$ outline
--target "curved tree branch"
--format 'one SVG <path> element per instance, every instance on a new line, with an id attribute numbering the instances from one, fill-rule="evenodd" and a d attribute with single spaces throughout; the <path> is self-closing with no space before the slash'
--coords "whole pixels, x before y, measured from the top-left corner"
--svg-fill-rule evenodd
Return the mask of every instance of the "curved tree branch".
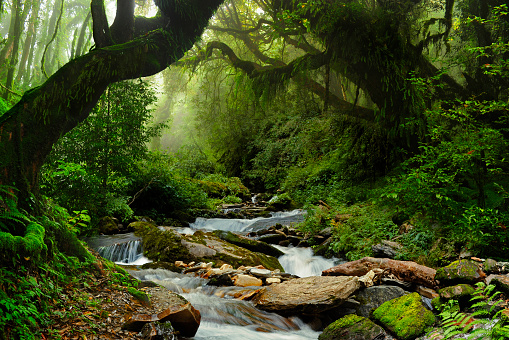
<path id="1" fill-rule="evenodd" d="M 87 117 L 108 85 L 114 82 L 156 74 L 180 58 L 189 50 L 205 28 L 210 18 L 223 0 L 169 0 L 172 4 L 171 25 L 167 24 L 168 17 L 163 22 L 159 19 L 137 19 L 134 24 L 138 37 L 121 44 L 109 46 L 112 42 L 110 38 L 102 0 L 92 0 L 92 13 L 94 20 L 94 38 L 96 38 L 96 48 L 83 56 L 71 60 L 50 77 L 43 85 L 26 92 L 18 103 L 0 117 L 0 185 L 15 185 L 19 190 L 19 202 L 22 207 L 28 210 L 38 209 L 30 204 L 32 194 L 38 195 L 39 171 L 53 145 L 60 137 Z M 157 30 L 152 29 L 158 24 Z"/>
<path id="2" fill-rule="evenodd" d="M 258 77 L 268 81 L 266 77 L 285 79 L 289 79 L 296 75 L 303 70 L 307 70 L 316 69 L 326 64 L 328 60 L 328 56 L 324 53 L 316 54 L 308 54 L 289 63 L 282 66 L 267 66 L 263 67 L 256 63 L 240 59 L 230 47 L 223 42 L 213 41 L 208 43 L 204 53 L 199 54 L 199 60 L 205 60 L 210 57 L 215 49 L 220 50 L 228 59 L 232 66 L 241 70 L 249 77 L 253 79 Z M 330 92 L 329 97 L 329 104 L 337 110 L 344 114 L 357 118 L 373 122 L 375 121 L 375 111 L 370 109 L 355 105 L 338 97 Z M 321 98 L 325 98 L 327 94 L 326 88 L 317 82 L 307 77 L 300 76 L 306 86 L 306 87 Z"/>

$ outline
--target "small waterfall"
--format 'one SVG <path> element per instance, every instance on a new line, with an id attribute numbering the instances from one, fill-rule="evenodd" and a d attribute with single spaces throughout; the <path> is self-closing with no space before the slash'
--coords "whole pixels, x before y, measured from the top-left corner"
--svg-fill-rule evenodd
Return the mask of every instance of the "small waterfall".
<path id="1" fill-rule="evenodd" d="M 258 203 L 258 199 L 256 198 L 260 195 L 258 194 L 256 194 L 252 196 L 251 199 L 251 200 L 253 204 L 257 204 Z"/>
<path id="2" fill-rule="evenodd" d="M 102 246 L 97 249 L 99 254 L 103 257 L 114 262 L 124 264 L 132 264 L 137 265 L 149 262 L 146 258 L 143 257 L 143 251 L 142 246 L 140 240 L 132 240 L 127 242 L 117 243 L 106 246 Z"/>
<path id="3" fill-rule="evenodd" d="M 279 257 L 278 260 L 286 272 L 302 277 L 315 276 L 320 276 L 322 271 L 336 265 L 337 259 L 329 259 L 319 256 L 314 256 L 312 249 L 310 248 L 284 247 L 275 245 L 275 247 L 284 252 L 285 254 Z"/>
<path id="4" fill-rule="evenodd" d="M 278 223 L 285 225 L 290 225 L 294 223 L 302 221 L 304 212 L 303 210 L 298 209 L 293 211 L 272 213 L 272 217 L 260 217 L 252 219 L 232 219 L 216 218 L 210 219 L 198 217 L 195 222 L 189 225 L 192 229 L 217 230 L 222 230 L 241 233 L 244 232 L 249 232 L 254 230 L 263 229 Z"/>

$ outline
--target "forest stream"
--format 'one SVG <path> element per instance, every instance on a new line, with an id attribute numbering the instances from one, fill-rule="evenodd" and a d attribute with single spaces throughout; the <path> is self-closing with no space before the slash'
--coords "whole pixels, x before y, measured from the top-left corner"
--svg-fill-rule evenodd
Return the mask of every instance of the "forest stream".
<path id="1" fill-rule="evenodd" d="M 270 313 L 256 309 L 251 302 L 234 299 L 235 293 L 246 288 L 240 287 L 216 287 L 206 285 L 208 280 L 197 277 L 191 274 L 181 274 L 162 269 L 134 269 L 133 266 L 138 266 L 151 261 L 143 256 L 141 244 L 137 237 L 133 233 L 107 236 L 98 236 L 87 241 L 92 247 L 98 249 L 102 256 L 127 267 L 132 275 L 142 281 L 152 281 L 183 296 L 202 314 L 201 324 L 194 339 L 238 339 L 242 338 L 246 340 L 277 339 L 317 339 L 320 333 L 313 330 L 306 324 L 296 317 L 286 318 L 274 313 Z M 273 213 L 270 218 L 242 219 L 211 219 L 199 218 L 188 228 L 178 230 L 182 233 L 192 233 L 199 229 L 232 231 L 238 233 L 243 233 L 268 227 L 276 223 L 287 225 L 302 220 L 302 211 L 297 211 Z M 321 275 L 321 271 L 331 267 L 335 264 L 333 260 L 315 256 L 310 248 L 279 247 L 285 254 L 278 259 L 286 272 L 303 277 Z"/>

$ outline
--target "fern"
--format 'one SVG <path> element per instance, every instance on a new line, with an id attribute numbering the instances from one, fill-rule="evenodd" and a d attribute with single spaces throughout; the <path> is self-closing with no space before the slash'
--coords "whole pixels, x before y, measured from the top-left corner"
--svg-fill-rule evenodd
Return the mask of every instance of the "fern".
<path id="1" fill-rule="evenodd" d="M 442 326 L 444 339 L 450 339 L 455 336 L 469 333 L 468 338 L 472 340 L 485 339 L 500 340 L 509 339 L 509 325 L 507 325 L 502 317 L 503 308 L 496 312 L 498 305 L 504 301 L 500 299 L 501 292 L 495 291 L 495 285 L 489 285 L 487 286 L 483 283 L 478 283 L 470 301 L 478 301 L 470 307 L 475 311 L 471 314 L 467 314 L 459 310 L 459 306 L 456 300 L 449 300 L 447 304 L 443 305 L 443 311 L 439 314 L 442 319 Z M 484 327 L 473 327 L 477 325 Z M 474 319 L 480 317 L 484 319 Z"/>
<path id="2" fill-rule="evenodd" d="M 444 331 L 444 339 L 449 339 L 456 335 L 468 333 L 467 332 L 478 322 L 470 316 L 460 311 L 459 309 L 458 300 L 449 300 L 447 305 L 444 305 L 441 313 L 439 314 L 442 319 L 442 327 Z"/>
<path id="3" fill-rule="evenodd" d="M 0 231 L 2 230 L 8 232 L 12 230 L 12 224 L 26 224 L 31 221 L 26 214 L 21 211 L 17 208 L 16 199 L 16 195 L 12 192 L 16 189 L 8 186 L 0 185 Z"/>

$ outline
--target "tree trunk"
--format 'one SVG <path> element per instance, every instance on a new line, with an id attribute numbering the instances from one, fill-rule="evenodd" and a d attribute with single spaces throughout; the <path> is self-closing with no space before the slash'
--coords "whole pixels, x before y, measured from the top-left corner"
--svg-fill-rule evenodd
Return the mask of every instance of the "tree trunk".
<path id="1" fill-rule="evenodd" d="M 16 79 L 18 83 L 25 75 L 26 67 L 32 46 L 32 42 L 36 36 L 36 26 L 38 19 L 39 11 L 41 3 L 40 1 L 35 1 L 33 3 L 29 25 L 27 32 L 27 36 L 25 40 L 21 62 L 20 61 L 18 73 Z"/>
<path id="2" fill-rule="evenodd" d="M 64 134 L 73 128 L 87 117 L 109 84 L 123 80 L 148 76 L 158 73 L 183 56 L 186 51 L 191 48 L 195 41 L 200 36 L 214 12 L 224 0 L 190 0 L 183 3 L 177 0 L 169 7 L 174 9 L 170 24 L 166 18 L 159 17 L 149 18 L 136 18 L 134 32 L 135 38 L 123 44 L 95 49 L 87 54 L 70 61 L 49 78 L 44 84 L 25 93 L 21 100 L 0 118 L 0 185 L 15 186 L 18 190 L 18 204 L 29 211 L 38 210 L 39 172 L 54 143 Z"/>
<path id="3" fill-rule="evenodd" d="M 91 18 L 91 13 L 90 11 L 86 18 L 81 29 L 77 44 L 75 53 L 75 57 L 78 57 L 82 55 L 84 49 L 84 45 L 86 30 L 89 22 Z"/>
<path id="4" fill-rule="evenodd" d="M 15 5 L 16 10 L 15 15 L 15 21 L 13 35 L 13 43 L 11 56 L 8 64 L 8 68 L 6 80 L 6 88 L 3 97 L 6 101 L 10 95 L 9 89 L 12 89 L 14 77 L 14 73 L 18 62 L 18 54 L 19 46 L 21 35 L 21 20 L 22 16 L 21 9 L 21 0 L 16 0 Z"/>

